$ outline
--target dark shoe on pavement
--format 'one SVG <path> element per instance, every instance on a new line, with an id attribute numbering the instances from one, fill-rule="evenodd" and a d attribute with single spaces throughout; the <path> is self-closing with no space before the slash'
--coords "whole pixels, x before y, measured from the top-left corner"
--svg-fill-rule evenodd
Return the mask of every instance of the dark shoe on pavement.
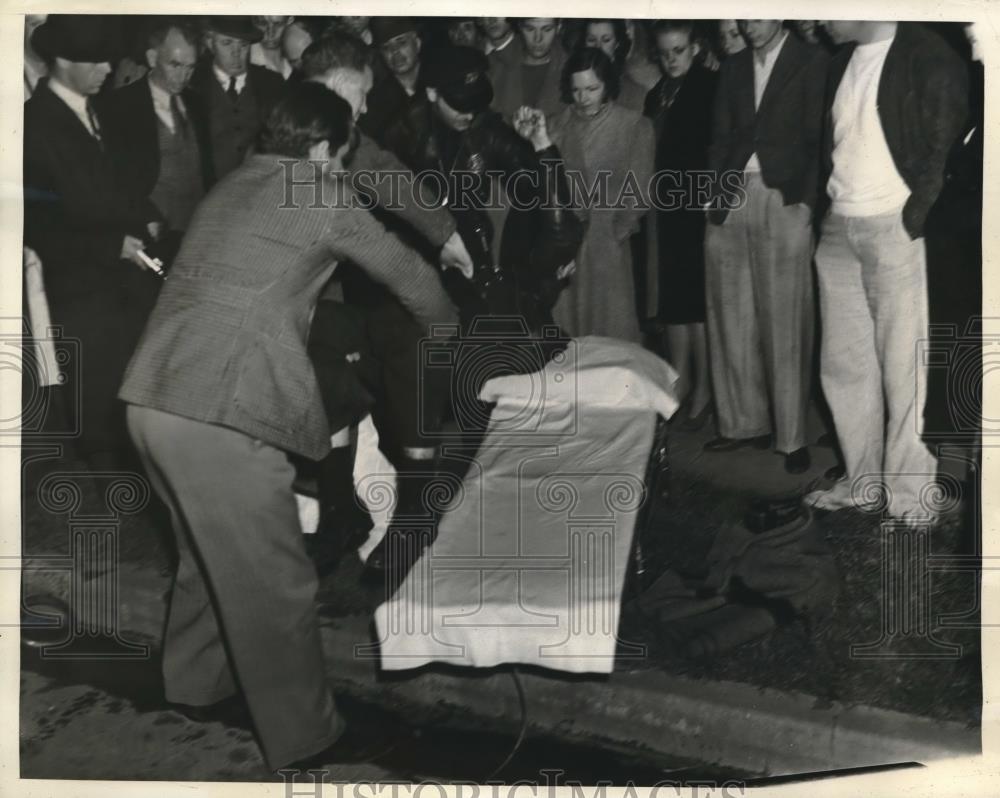
<path id="1" fill-rule="evenodd" d="M 304 774 L 308 771 L 322 770 L 331 765 L 353 763 L 370 762 L 386 752 L 386 746 L 372 740 L 370 735 L 358 734 L 349 723 L 335 742 L 318 752 L 277 769 L 279 773 L 283 771 L 297 771 Z"/>
<path id="2" fill-rule="evenodd" d="M 802 447 L 794 451 L 785 455 L 785 471 L 791 474 L 800 474 L 805 472 L 810 468 L 811 460 L 807 447 Z"/>
<path id="3" fill-rule="evenodd" d="M 178 713 L 194 723 L 203 724 L 216 722 L 228 727 L 233 727 L 253 731 L 253 725 L 249 710 L 242 695 L 237 694 L 208 705 L 194 705 L 179 703 L 170 703 L 167 708 L 171 711 Z"/>
<path id="4" fill-rule="evenodd" d="M 430 527 L 422 525 L 412 527 L 391 525 L 386 534 L 366 560 L 361 580 L 372 587 L 384 586 L 386 602 L 394 595 L 412 568 L 433 542 L 437 534 L 436 524 Z"/>
<path id="5" fill-rule="evenodd" d="M 374 525 L 370 515 L 359 508 L 349 507 L 345 512 L 339 513 L 332 509 L 321 514 L 319 526 L 315 534 L 305 536 L 306 550 L 316 566 L 318 575 L 322 578 L 334 571 L 345 553 L 358 548 L 367 540 L 368 534 Z"/>
<path id="6" fill-rule="evenodd" d="M 741 439 L 729 438 L 720 436 L 706 443 L 703 447 L 704 451 L 713 452 L 723 452 L 734 451 L 742 448 L 751 447 L 761 450 L 770 448 L 771 444 L 771 434 Z"/>

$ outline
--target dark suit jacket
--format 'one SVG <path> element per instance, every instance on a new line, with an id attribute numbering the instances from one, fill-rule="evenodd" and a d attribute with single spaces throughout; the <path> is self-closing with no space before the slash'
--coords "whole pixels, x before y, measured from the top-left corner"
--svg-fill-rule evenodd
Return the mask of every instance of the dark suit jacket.
<path id="1" fill-rule="evenodd" d="M 256 101 L 258 121 L 262 126 L 270 111 L 284 95 L 286 84 L 282 77 L 278 74 L 258 65 L 249 64 L 245 89 L 252 92 Z M 193 114 L 206 121 L 210 119 L 210 108 L 214 98 L 225 98 L 217 81 L 212 65 L 211 59 L 203 59 L 196 68 L 189 87 L 191 102 L 186 104 Z M 218 171 L 212 161 L 211 147 L 206 147 L 207 159 L 205 170 L 210 179 L 206 180 L 206 190 L 218 179 Z"/>
<path id="2" fill-rule="evenodd" d="M 816 202 L 826 73 L 829 58 L 820 47 L 803 43 L 789 33 L 772 71 L 759 107 L 755 110 L 753 50 L 749 47 L 724 61 L 721 69 L 714 110 L 712 140 L 709 149 L 709 167 L 719 175 L 728 171 L 742 172 L 753 152 L 757 154 L 764 184 L 781 191 L 785 204 L 804 203 L 812 207 Z M 724 207 L 717 207 L 708 213 L 711 222 L 718 224 L 724 220 L 729 211 Z M 721 195 L 721 186 L 716 183 L 716 196 Z"/>
<path id="3" fill-rule="evenodd" d="M 149 197 L 159 177 L 160 161 L 157 121 L 148 76 L 109 93 L 105 103 L 107 119 L 106 132 L 110 151 L 118 168 L 122 181 L 138 196 Z M 202 115 L 202 108 L 188 89 L 181 96 L 198 144 L 202 162 L 202 176 L 206 186 L 212 182 L 207 138 L 207 122 Z"/>
<path id="4" fill-rule="evenodd" d="M 162 219 L 157 209 L 144 197 L 134 195 L 118 180 L 110 158 L 71 109 L 45 85 L 40 85 L 24 107 L 24 146 L 25 244 L 35 250 L 43 261 L 47 295 L 54 306 L 85 296 L 98 297 L 119 292 L 137 276 L 145 277 L 136 265 L 119 258 L 125 234 L 145 236 L 147 222 Z M 106 126 L 101 107 L 96 105 L 97 116 L 103 130 Z"/>
<path id="5" fill-rule="evenodd" d="M 887 55 L 878 87 L 877 104 L 884 135 L 897 170 L 912 192 L 903 210 L 903 223 L 913 239 L 922 236 L 927 215 L 941 190 L 946 159 L 968 115 L 968 75 L 966 67 L 951 47 L 936 33 L 917 23 L 899 23 L 896 35 Z M 852 43 L 839 50 L 830 65 L 826 98 L 823 146 L 823 189 L 832 170 L 833 135 L 832 110 L 836 94 L 856 45 Z"/>
<path id="6" fill-rule="evenodd" d="M 343 196 L 344 208 L 315 203 L 315 169 L 301 163 L 293 175 L 305 187 L 289 196 L 286 170 L 279 155 L 257 154 L 220 181 L 199 208 L 128 369 L 119 396 L 126 401 L 208 423 L 229 427 L 288 451 L 319 460 L 328 452 L 330 431 L 317 380 L 306 349 L 311 314 L 321 291 L 337 262 L 348 258 L 395 293 L 428 333 L 431 324 L 455 322 L 455 313 L 435 271 L 376 222 L 370 213 L 352 203 L 349 187 L 340 192 L 328 174 L 324 184 L 328 204 Z"/>

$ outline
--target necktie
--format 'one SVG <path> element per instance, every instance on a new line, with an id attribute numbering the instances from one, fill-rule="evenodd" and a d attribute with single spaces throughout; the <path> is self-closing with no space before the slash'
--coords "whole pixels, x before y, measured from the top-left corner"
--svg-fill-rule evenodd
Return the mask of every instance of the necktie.
<path id="1" fill-rule="evenodd" d="M 229 85 L 226 93 L 234 104 L 238 101 L 238 94 L 236 86 L 236 77 L 230 77 Z"/>
<path id="2" fill-rule="evenodd" d="M 102 145 L 102 141 L 101 132 L 96 113 L 95 112 L 92 103 L 88 100 L 86 103 L 86 109 L 88 120 L 90 124 L 92 133 L 99 145 Z"/>
<path id="3" fill-rule="evenodd" d="M 178 95 L 171 95 L 170 100 L 170 107 L 174 128 L 175 135 L 179 135 L 183 138 L 186 138 L 187 134 L 186 120 L 181 110 Z"/>

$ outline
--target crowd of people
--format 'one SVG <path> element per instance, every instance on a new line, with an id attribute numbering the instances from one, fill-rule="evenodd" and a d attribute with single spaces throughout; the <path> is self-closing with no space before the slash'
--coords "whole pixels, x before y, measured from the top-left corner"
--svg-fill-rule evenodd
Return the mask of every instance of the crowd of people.
<path id="1" fill-rule="evenodd" d="M 167 698 L 200 709 L 244 693 L 269 765 L 297 763 L 347 739 L 324 677 L 313 601 L 317 577 L 299 526 L 292 482 L 313 461 L 323 516 L 310 553 L 329 560 L 367 535 L 372 521 L 354 498 L 352 428 L 370 412 L 401 482 L 390 531 L 366 563 L 369 576 L 396 585 L 433 537 L 434 510 L 423 500 L 440 467 L 436 433 L 449 418 L 450 386 L 420 367 L 420 342 L 442 323 L 465 334 L 482 317 L 518 317 L 523 335 L 545 338 L 549 353 L 570 337 L 596 335 L 651 345 L 676 367 L 682 408 L 675 423 L 695 432 L 714 417 L 718 432 L 707 452 L 774 448 L 792 475 L 809 470 L 809 403 L 825 401 L 844 462 L 831 486 L 805 498 L 828 511 L 857 503 L 859 478 L 877 481 L 894 519 L 927 522 L 912 475 L 934 475 L 935 459 L 922 435 L 924 410 L 949 401 L 944 387 L 927 403 L 927 368 L 914 351 L 934 319 L 960 325 L 979 312 L 982 107 L 975 29 L 894 22 L 236 16 L 198 18 L 51 15 L 26 20 L 24 77 L 25 292 L 39 347 L 43 315 L 82 347 L 77 454 L 96 470 L 120 467 L 134 451 L 171 516 L 180 556 L 163 651 Z M 356 199 L 360 174 L 405 178 L 372 184 L 364 202 L 314 203 L 316 180 Z M 945 271 L 944 303 L 927 288 Z"/>

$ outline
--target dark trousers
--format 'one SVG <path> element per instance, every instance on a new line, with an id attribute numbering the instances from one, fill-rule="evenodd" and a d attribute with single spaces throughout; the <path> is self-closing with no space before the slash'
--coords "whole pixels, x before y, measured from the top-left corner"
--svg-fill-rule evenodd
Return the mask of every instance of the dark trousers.
<path id="1" fill-rule="evenodd" d="M 141 335 L 159 289 L 156 278 L 142 273 L 137 271 L 126 284 L 109 286 L 105 291 L 72 297 L 49 296 L 52 322 L 67 341 L 73 343 L 79 361 L 76 369 L 68 371 L 79 383 L 67 386 L 66 395 L 73 399 L 68 410 L 79 435 L 74 445 L 79 456 L 88 457 L 100 452 L 121 452 L 128 447 L 124 421 L 124 408 L 117 395 L 126 368 Z"/>
<path id="2" fill-rule="evenodd" d="M 423 368 L 426 335 L 422 327 L 394 297 L 383 291 L 381 296 L 369 293 L 362 302 L 352 298 L 346 303 L 325 300 L 317 303 L 310 332 L 309 350 L 332 429 L 339 429 L 371 412 L 386 455 L 396 462 L 404 448 L 433 446 L 437 443 L 441 420 L 448 397 L 449 376 L 440 369 Z"/>

